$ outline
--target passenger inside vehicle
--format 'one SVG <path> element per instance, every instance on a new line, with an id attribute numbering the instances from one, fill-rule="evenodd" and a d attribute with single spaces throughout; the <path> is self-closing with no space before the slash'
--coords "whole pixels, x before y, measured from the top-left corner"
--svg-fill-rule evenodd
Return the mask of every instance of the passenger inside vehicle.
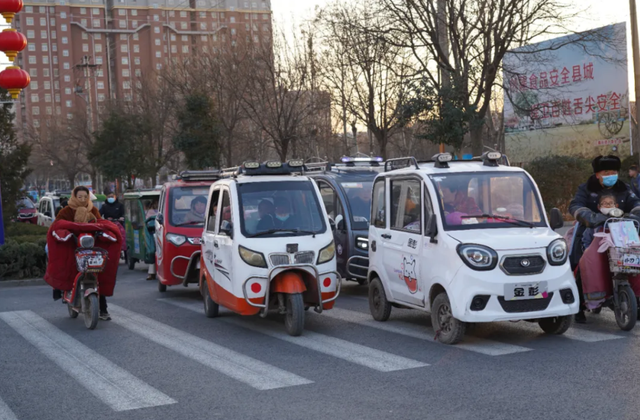
<path id="1" fill-rule="evenodd" d="M 256 227 L 255 232 L 262 232 L 270 230 L 276 228 L 278 225 L 275 212 L 276 210 L 274 205 L 269 199 L 265 199 L 259 202 L 258 209 L 259 221 Z"/>
<path id="2" fill-rule="evenodd" d="M 190 210 L 185 216 L 183 223 L 204 223 L 204 213 L 206 209 L 206 198 L 203 196 L 198 196 L 191 201 Z"/>
<path id="3" fill-rule="evenodd" d="M 280 228 L 285 229 L 296 229 L 299 227 L 299 223 L 296 217 L 292 212 L 292 208 L 290 200 L 286 197 L 280 196 L 275 199 L 275 217 L 281 224 Z"/>

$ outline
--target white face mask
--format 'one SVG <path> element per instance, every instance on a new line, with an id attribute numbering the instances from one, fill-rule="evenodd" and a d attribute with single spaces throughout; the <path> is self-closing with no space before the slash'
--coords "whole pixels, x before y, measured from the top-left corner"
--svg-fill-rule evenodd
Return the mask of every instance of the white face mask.
<path id="1" fill-rule="evenodd" d="M 609 215 L 610 213 L 616 209 L 616 207 L 607 208 L 603 207 L 600 208 L 601 213 L 605 215 Z"/>

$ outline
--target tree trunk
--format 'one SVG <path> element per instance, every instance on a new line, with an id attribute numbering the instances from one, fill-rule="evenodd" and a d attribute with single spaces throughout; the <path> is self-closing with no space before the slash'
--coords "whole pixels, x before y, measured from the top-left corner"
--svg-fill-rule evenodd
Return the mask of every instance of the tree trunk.
<path id="1" fill-rule="evenodd" d="M 474 156 L 481 156 L 483 151 L 483 141 L 484 125 L 480 124 L 476 127 L 475 127 L 470 131 L 471 145 L 472 152 Z"/>

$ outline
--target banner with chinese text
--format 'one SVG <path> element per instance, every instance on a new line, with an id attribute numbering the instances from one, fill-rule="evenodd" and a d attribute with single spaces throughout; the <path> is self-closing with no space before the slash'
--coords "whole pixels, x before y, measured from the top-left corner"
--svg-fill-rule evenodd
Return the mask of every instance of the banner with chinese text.
<path id="1" fill-rule="evenodd" d="M 624 157 L 630 155 L 629 92 L 627 68 L 626 35 L 625 22 L 593 30 L 588 37 L 578 34 L 530 45 L 507 53 L 503 61 L 505 86 L 504 97 L 505 142 L 506 152 L 512 162 L 521 163 L 546 155 L 570 155 L 591 158 L 599 154 L 614 154 Z"/>

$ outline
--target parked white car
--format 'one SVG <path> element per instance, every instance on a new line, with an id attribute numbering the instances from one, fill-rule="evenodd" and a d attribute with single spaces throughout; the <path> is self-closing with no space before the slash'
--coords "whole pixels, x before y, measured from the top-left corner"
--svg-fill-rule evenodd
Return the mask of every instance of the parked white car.
<path id="1" fill-rule="evenodd" d="M 60 197 L 56 195 L 45 195 L 39 200 L 37 208 L 38 209 L 37 218 L 37 225 L 42 226 L 49 227 L 55 219 L 55 213 L 57 208 L 60 207 Z"/>

